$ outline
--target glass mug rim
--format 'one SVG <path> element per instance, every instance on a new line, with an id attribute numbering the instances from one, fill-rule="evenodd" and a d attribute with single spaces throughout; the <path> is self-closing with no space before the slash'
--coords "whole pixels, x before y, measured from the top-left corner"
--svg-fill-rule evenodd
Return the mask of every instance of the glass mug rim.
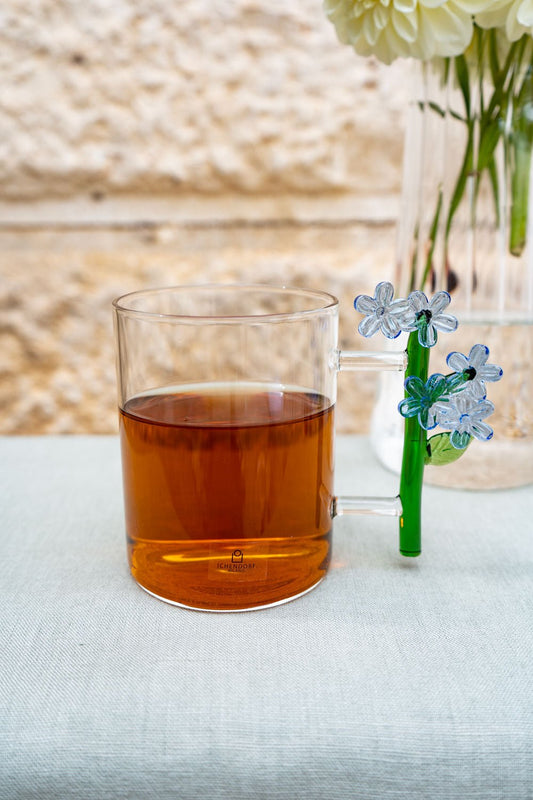
<path id="1" fill-rule="evenodd" d="M 329 312 L 336 313 L 339 307 L 339 299 L 326 291 L 275 284 L 253 283 L 244 282 L 218 283 L 205 283 L 179 284 L 133 291 L 120 296 L 112 301 L 112 305 L 116 312 L 133 318 L 164 322 L 174 322 L 179 324 L 234 323 L 254 321 L 264 323 L 311 317 Z M 213 293 L 229 295 L 232 291 L 244 296 L 245 292 L 252 292 L 289 297 L 299 298 L 300 302 L 315 300 L 304 307 L 299 306 L 290 311 L 259 313 L 174 313 L 150 310 L 142 307 L 135 307 L 136 301 L 141 302 L 146 299 L 173 293 L 184 295 L 187 291 L 200 296 Z"/>

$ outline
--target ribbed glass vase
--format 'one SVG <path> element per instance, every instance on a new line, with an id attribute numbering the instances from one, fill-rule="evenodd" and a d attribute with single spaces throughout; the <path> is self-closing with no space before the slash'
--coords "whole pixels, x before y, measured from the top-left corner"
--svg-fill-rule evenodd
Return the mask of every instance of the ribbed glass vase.
<path id="1" fill-rule="evenodd" d="M 405 146 L 403 188 L 398 233 L 395 285 L 397 296 L 405 296 L 416 288 L 430 295 L 445 288 L 453 298 L 450 310 L 459 320 L 459 330 L 453 334 L 442 334 L 431 355 L 430 372 L 447 373 L 446 356 L 452 350 L 467 354 L 475 343 L 487 344 L 491 361 L 505 370 L 501 382 L 489 385 L 488 397 L 497 408 L 488 421 L 495 433 L 491 443 L 473 442 L 458 463 L 444 467 L 427 468 L 425 481 L 441 485 L 468 488 L 500 488 L 533 483 L 533 187 L 532 164 L 533 138 L 533 46 L 531 36 L 510 44 L 498 38 L 495 31 L 477 31 L 466 56 L 414 65 L 413 96 L 408 115 Z M 389 375 L 383 378 L 374 414 L 373 443 L 379 458 L 392 469 L 399 469 L 403 423 L 396 410 L 404 391 L 400 381 Z"/>

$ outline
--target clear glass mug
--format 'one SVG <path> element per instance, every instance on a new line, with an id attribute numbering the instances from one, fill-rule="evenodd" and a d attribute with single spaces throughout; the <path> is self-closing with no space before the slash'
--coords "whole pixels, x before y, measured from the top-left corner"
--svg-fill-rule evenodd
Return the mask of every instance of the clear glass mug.
<path id="1" fill-rule="evenodd" d="M 128 555 L 132 576 L 145 591 L 173 604 L 201 610 L 230 611 L 268 607 L 299 597 L 317 585 L 325 577 L 330 559 L 333 518 L 344 513 L 377 513 L 397 515 L 401 512 L 399 498 L 341 498 L 334 495 L 334 416 L 337 372 L 341 369 L 405 369 L 405 353 L 339 352 L 338 347 L 338 300 L 327 293 L 271 286 L 206 284 L 132 292 L 114 301 L 120 426 Z"/>

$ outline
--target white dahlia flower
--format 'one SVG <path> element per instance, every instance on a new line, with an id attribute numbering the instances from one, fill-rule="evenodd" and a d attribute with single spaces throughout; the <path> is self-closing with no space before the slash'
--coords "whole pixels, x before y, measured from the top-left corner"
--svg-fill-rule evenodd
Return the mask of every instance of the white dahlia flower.
<path id="1" fill-rule="evenodd" d="M 476 22 L 479 26 L 485 29 L 495 28 L 502 29 L 504 28 L 509 11 L 510 6 L 513 0 L 492 0 L 492 2 L 478 4 L 482 6 L 474 11 Z"/>
<path id="2" fill-rule="evenodd" d="M 473 11 L 487 6 L 486 0 L 408 0 L 324 0 L 325 13 L 334 24 L 339 40 L 343 43 L 352 45 L 359 55 L 375 55 L 380 61 L 389 64 L 398 57 L 412 57 L 424 60 L 439 56 L 454 56 L 463 53 L 471 39 L 473 31 Z M 533 0 L 520 0 L 531 5 Z"/>
<path id="3" fill-rule="evenodd" d="M 477 11 L 475 18 L 480 27 L 487 28 L 497 27 L 504 30 L 509 41 L 515 41 L 525 34 L 533 35 L 533 0 L 493 0 L 485 5 L 490 7 L 486 10 Z"/>

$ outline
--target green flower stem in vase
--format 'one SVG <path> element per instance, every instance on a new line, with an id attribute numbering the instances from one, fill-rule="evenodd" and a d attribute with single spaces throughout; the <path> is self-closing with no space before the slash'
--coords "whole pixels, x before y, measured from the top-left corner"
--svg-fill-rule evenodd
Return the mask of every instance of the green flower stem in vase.
<path id="1" fill-rule="evenodd" d="M 528 34 L 511 43 L 502 41 L 495 30 L 486 30 L 474 25 L 473 38 L 466 53 L 451 58 L 435 59 L 422 65 L 423 92 L 415 107 L 421 116 L 425 115 L 424 130 L 429 140 L 418 150 L 425 161 L 418 172 L 422 190 L 414 189 L 414 195 L 420 203 L 405 248 L 410 254 L 404 260 L 411 266 L 408 280 L 399 283 L 405 288 L 426 290 L 431 279 L 434 286 L 449 289 L 457 286 L 470 297 L 482 265 L 479 261 L 484 251 L 465 250 L 465 237 L 479 229 L 494 231 L 488 235 L 499 237 L 508 227 L 508 238 L 505 243 L 511 256 L 521 257 L 527 242 L 531 161 L 533 146 L 533 39 Z M 475 248 L 477 236 L 471 235 L 469 248 Z"/>
<path id="2" fill-rule="evenodd" d="M 514 123 L 511 138 L 511 145 L 508 149 L 508 169 L 510 173 L 511 196 L 509 249 L 512 256 L 520 257 L 525 247 L 527 239 L 528 209 L 533 141 L 533 69 L 530 63 L 524 74 L 522 83 L 519 89 L 517 99 L 513 106 L 513 113 Z M 531 51 L 531 42 L 526 50 Z"/>
<path id="3" fill-rule="evenodd" d="M 526 243 L 527 233 L 528 204 L 531 163 L 531 144 L 521 137 L 514 145 L 514 168 L 511 180 L 511 189 L 512 195 L 510 221 L 510 232 L 509 245 L 510 253 L 515 256 L 521 256 Z"/>

